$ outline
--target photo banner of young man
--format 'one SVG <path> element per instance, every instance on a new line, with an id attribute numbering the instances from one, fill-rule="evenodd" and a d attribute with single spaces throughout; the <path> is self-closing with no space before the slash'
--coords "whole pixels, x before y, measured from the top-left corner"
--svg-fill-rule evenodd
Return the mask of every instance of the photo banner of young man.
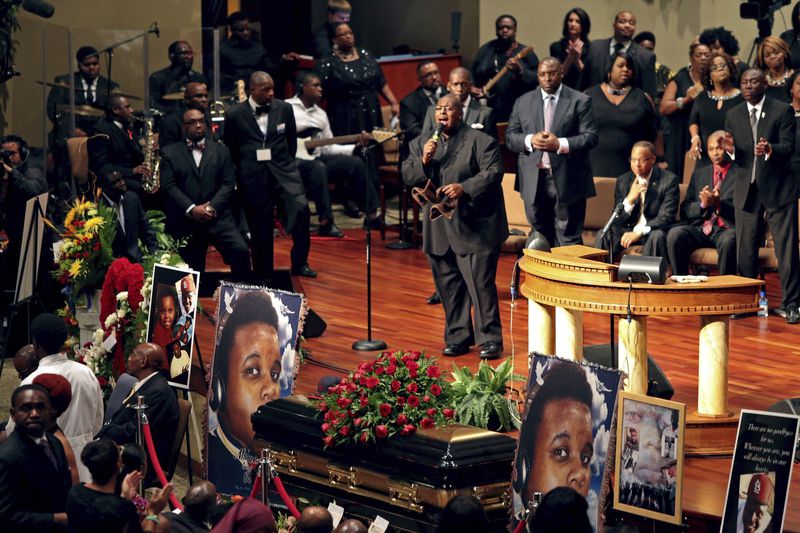
<path id="1" fill-rule="evenodd" d="M 532 501 L 558 487 L 570 487 L 586 498 L 588 518 L 595 532 L 600 529 L 600 509 L 604 508 L 608 490 L 607 475 L 614 462 L 610 447 L 616 414 L 617 393 L 620 388 L 624 373 L 618 370 L 537 354 L 532 356 L 523 418 L 519 436 L 511 486 L 513 511 L 510 530 L 514 530 Z"/>
<path id="2" fill-rule="evenodd" d="M 618 402 L 615 474 L 619 482 L 614 485 L 614 508 L 653 519 L 678 524 L 682 522 L 682 481 L 685 404 L 621 391 Z"/>
<path id="3" fill-rule="evenodd" d="M 760 411 L 742 410 L 739 423 L 720 532 L 766 533 L 782 531 L 791 479 L 796 442 L 800 428 L 800 417 L 784 414 Z"/>
<path id="4" fill-rule="evenodd" d="M 194 336 L 199 286 L 199 273 L 190 269 L 185 269 L 156 264 L 153 268 L 152 287 L 148 311 L 147 340 L 163 347 L 167 356 L 164 367 L 170 385 L 188 390 L 193 365 L 197 367 L 197 371 L 203 372 L 201 365 L 194 357 Z"/>
<path id="5" fill-rule="evenodd" d="M 218 296 L 215 347 L 211 363 L 211 382 L 208 398 L 204 468 L 208 478 L 221 494 L 248 496 L 252 488 L 258 456 L 254 446 L 255 435 L 250 416 L 264 403 L 293 394 L 298 367 L 297 349 L 307 310 L 303 295 L 266 288 L 221 282 Z"/>

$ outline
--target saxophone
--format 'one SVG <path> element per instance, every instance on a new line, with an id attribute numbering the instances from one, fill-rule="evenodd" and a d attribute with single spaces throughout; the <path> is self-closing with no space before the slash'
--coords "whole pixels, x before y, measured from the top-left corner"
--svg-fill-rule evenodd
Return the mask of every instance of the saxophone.
<path id="1" fill-rule="evenodd" d="M 142 183 L 143 190 L 147 193 L 151 194 L 156 192 L 160 186 L 160 156 L 157 141 L 153 132 L 154 121 L 152 117 L 143 118 L 145 128 L 144 145 L 144 158 L 143 165 L 147 167 L 151 172 L 150 178 L 143 178 Z"/>

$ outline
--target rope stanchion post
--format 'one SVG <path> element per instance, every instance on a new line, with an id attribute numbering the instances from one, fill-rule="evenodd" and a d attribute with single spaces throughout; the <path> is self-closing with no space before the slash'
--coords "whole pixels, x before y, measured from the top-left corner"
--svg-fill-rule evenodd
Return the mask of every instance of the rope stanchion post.
<path id="1" fill-rule="evenodd" d="M 131 408 L 137 411 L 137 434 L 136 443 L 143 449 L 145 449 L 145 441 L 143 431 L 143 425 L 147 423 L 146 415 L 144 411 L 148 406 L 144 403 L 144 395 L 137 395 L 136 402 Z M 139 487 L 139 494 L 144 495 L 144 478 L 141 479 Z"/>
<path id="2" fill-rule="evenodd" d="M 259 468 L 259 476 L 261 484 L 261 502 L 268 507 L 270 506 L 269 497 L 269 484 L 273 477 L 277 475 L 270 461 L 268 449 L 265 448 L 261 450 L 261 454 Z"/>
<path id="3" fill-rule="evenodd" d="M 168 482 L 159 462 L 154 445 L 150 428 L 145 416 L 143 423 L 143 431 L 148 454 L 149 455 L 158 480 L 165 488 Z M 183 511 L 183 506 L 177 498 L 174 493 L 170 493 L 169 498 L 172 506 Z"/>

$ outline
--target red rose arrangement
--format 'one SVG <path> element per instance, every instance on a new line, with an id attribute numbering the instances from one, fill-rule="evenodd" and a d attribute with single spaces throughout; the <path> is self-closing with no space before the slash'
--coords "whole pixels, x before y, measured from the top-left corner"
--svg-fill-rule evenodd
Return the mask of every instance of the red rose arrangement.
<path id="1" fill-rule="evenodd" d="M 420 428 L 429 428 L 441 426 L 451 422 L 455 414 L 450 405 L 448 394 L 449 386 L 442 378 L 440 367 L 423 353 L 412 351 L 385 351 L 374 360 L 362 362 L 357 369 L 335 386 L 329 388 L 318 404 L 318 409 L 323 415 L 324 446 L 328 447 L 353 442 L 365 444 L 372 441 L 381 441 L 397 435 L 411 436 Z"/>
<path id="2" fill-rule="evenodd" d="M 143 299 L 141 292 L 144 282 L 144 271 L 142 265 L 137 263 L 132 263 L 126 258 L 119 258 L 112 262 L 108 269 L 102 290 L 100 306 L 100 321 L 107 337 L 111 334 L 112 330 L 116 331 L 118 341 L 115 347 L 113 357 L 113 368 L 117 376 L 125 371 L 127 357 L 138 343 L 134 321 Z M 110 315 L 115 315 L 115 319 L 109 320 Z"/>

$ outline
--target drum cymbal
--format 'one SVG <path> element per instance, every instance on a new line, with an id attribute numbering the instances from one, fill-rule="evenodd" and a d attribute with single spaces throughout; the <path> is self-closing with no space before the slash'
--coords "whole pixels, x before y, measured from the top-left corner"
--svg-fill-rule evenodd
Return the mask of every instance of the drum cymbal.
<path id="1" fill-rule="evenodd" d="M 78 105 L 74 107 L 74 114 L 82 116 L 93 117 L 103 117 L 105 113 L 103 110 L 89 105 Z M 63 113 L 68 113 L 72 112 L 71 106 L 67 105 L 57 105 L 56 108 L 58 112 Z"/>
<path id="2" fill-rule="evenodd" d="M 49 87 L 69 90 L 70 86 L 67 84 L 59 82 L 55 83 L 46 82 L 38 80 L 35 80 L 36 83 L 42 85 Z M 118 94 L 127 98 L 137 100 L 142 100 L 142 98 L 134 95 L 123 93 L 117 90 L 112 90 L 112 94 Z M 82 92 L 86 91 L 81 87 L 77 87 L 73 90 L 76 92 Z M 181 100 L 182 98 L 182 92 L 181 94 Z"/>
<path id="3" fill-rule="evenodd" d="M 52 83 L 39 80 L 35 80 L 35 83 L 49 87 L 56 88 L 65 89 L 69 90 L 70 86 L 67 84 L 59 82 L 57 83 Z M 83 91 L 83 89 L 80 90 Z"/>
<path id="4" fill-rule="evenodd" d="M 112 94 L 120 95 L 129 99 L 138 100 L 142 100 L 142 98 L 137 96 L 125 93 L 123 93 L 117 90 L 112 90 Z"/>
<path id="5" fill-rule="evenodd" d="M 160 97 L 164 100 L 173 101 L 183 100 L 184 96 L 184 92 L 176 92 L 174 93 L 169 93 L 165 94 Z"/>

